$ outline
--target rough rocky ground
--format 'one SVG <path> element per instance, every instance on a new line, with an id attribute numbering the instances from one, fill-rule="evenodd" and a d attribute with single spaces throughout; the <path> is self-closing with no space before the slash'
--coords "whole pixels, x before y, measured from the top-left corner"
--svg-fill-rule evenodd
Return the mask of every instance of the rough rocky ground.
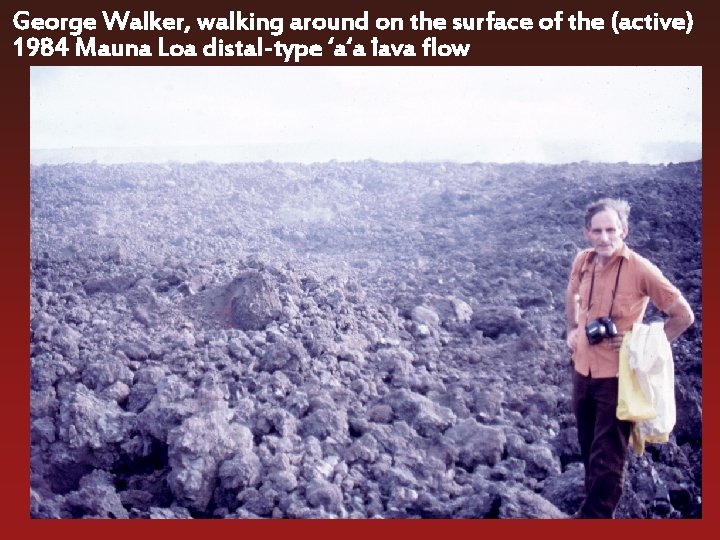
<path id="1" fill-rule="evenodd" d="M 643 456 L 629 455 L 625 490 L 617 517 L 697 518 L 702 516 L 702 352 L 701 162 L 661 165 L 572 163 L 564 165 L 366 162 L 311 164 L 74 164 L 31 167 L 31 514 L 35 517 L 191 518 L 291 517 L 560 518 L 575 511 L 582 497 L 582 469 L 569 400 L 570 369 L 564 344 L 563 293 L 572 256 L 585 245 L 580 232 L 584 205 L 601 196 L 624 196 L 633 204 L 629 245 L 655 262 L 682 289 L 696 313 L 696 325 L 675 343 L 678 424 L 668 444 L 648 446 Z"/>

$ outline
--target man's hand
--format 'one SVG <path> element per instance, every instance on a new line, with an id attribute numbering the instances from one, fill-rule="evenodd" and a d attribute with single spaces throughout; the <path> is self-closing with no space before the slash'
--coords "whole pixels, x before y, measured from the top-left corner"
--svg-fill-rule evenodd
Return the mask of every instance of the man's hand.
<path id="1" fill-rule="evenodd" d="M 570 329 L 567 333 L 566 343 L 569 349 L 574 353 L 577 347 L 578 332 L 578 328 L 577 327 Z"/>
<path id="2" fill-rule="evenodd" d="M 615 336 L 608 338 L 609 343 L 610 342 L 612 349 L 618 352 L 620 351 L 625 333 L 623 332 L 618 332 Z"/>

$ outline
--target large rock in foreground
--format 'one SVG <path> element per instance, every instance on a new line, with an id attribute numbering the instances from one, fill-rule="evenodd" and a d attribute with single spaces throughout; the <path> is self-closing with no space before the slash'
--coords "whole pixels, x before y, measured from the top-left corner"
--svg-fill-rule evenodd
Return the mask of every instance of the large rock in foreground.
<path id="1" fill-rule="evenodd" d="M 172 470 L 168 477 L 170 487 L 177 499 L 186 506 L 196 511 L 204 511 L 211 499 L 217 482 L 218 470 L 221 462 L 231 458 L 238 452 L 246 452 L 253 447 L 252 433 L 246 426 L 229 421 L 232 414 L 227 408 L 219 408 L 211 411 L 203 411 L 189 418 L 170 432 L 168 437 L 169 447 L 168 458 Z"/>

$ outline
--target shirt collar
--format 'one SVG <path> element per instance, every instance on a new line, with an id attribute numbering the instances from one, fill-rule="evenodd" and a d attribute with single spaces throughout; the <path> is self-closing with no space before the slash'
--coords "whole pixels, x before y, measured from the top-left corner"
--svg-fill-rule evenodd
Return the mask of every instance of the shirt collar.
<path id="1" fill-rule="evenodd" d="M 624 259 L 629 260 L 630 256 L 630 250 L 628 246 L 624 243 L 622 248 L 620 252 L 620 257 L 621 255 Z"/>
<path id="2" fill-rule="evenodd" d="M 611 262 L 617 259 L 617 257 L 622 257 L 626 260 L 629 260 L 631 251 L 629 247 L 624 243 L 620 251 L 612 257 Z M 590 249 L 590 255 L 587 260 L 588 264 L 593 262 L 597 254 L 594 250 Z"/>

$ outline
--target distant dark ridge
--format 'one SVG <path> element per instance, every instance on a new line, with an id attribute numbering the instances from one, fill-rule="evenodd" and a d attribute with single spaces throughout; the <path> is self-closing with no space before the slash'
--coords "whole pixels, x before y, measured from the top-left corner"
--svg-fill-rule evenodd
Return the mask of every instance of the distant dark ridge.
<path id="1" fill-rule="evenodd" d="M 702 153 L 701 143 L 682 141 L 644 144 L 636 149 L 622 152 L 609 152 L 582 144 L 573 146 L 554 144 L 540 144 L 530 156 L 519 150 L 514 156 L 503 149 L 504 141 L 478 141 L 471 146 L 456 149 L 450 154 L 438 156 L 432 144 L 414 151 L 393 149 L 379 151 L 371 146 L 336 147 L 332 144 L 311 143 L 283 144 L 210 145 L 137 147 L 96 147 L 46 148 L 31 149 L 31 164 L 89 163 L 95 161 L 101 163 L 131 163 L 135 162 L 158 163 L 173 161 L 188 163 L 203 161 L 211 161 L 220 163 L 265 161 L 315 163 L 331 161 L 353 161 L 372 159 L 388 162 L 420 161 L 469 163 L 474 162 L 496 162 L 503 163 L 524 162 L 558 164 L 583 161 L 611 163 L 622 162 L 659 164 L 700 160 Z"/>

